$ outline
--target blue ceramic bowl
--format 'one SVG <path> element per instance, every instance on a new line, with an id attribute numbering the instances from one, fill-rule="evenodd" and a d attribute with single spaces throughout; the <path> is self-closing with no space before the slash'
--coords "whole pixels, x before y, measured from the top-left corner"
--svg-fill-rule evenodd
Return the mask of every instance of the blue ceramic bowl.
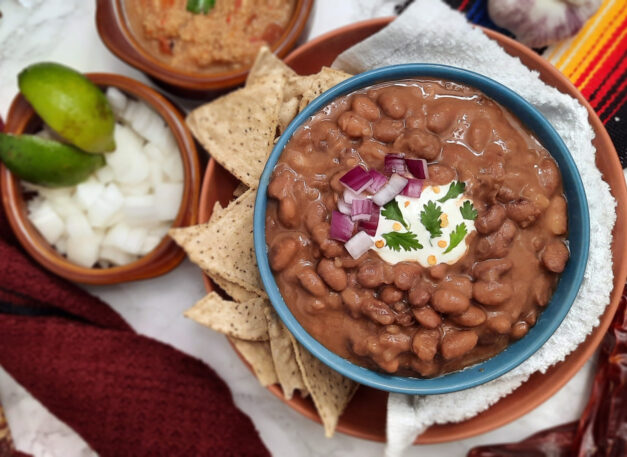
<path id="1" fill-rule="evenodd" d="M 550 337 L 558 327 L 568 312 L 581 284 L 587 262 L 589 245 L 589 217 L 587 201 L 582 182 L 575 164 L 565 144 L 547 119 L 529 103 L 516 93 L 497 82 L 474 72 L 448 66 L 429 64 L 406 64 L 381 68 L 363 73 L 346 80 L 327 91 L 310 103 L 290 124 L 272 151 L 261 177 L 255 205 L 254 224 L 255 251 L 263 284 L 275 309 L 284 323 L 300 343 L 316 357 L 338 372 L 362 384 L 385 391 L 412 394 L 439 394 L 457 391 L 476 386 L 494 379 L 516 367 L 537 351 Z M 511 111 L 531 130 L 556 160 L 561 171 L 568 204 L 568 222 L 570 258 L 550 302 L 526 336 L 509 346 L 502 352 L 487 360 L 460 371 L 428 379 L 395 376 L 373 371 L 356 365 L 328 350 L 308 333 L 293 316 L 282 297 L 269 266 L 265 236 L 265 220 L 267 201 L 267 189 L 272 172 L 284 148 L 296 130 L 312 115 L 338 97 L 381 82 L 409 79 L 418 77 L 435 77 L 463 83 L 478 89 Z"/>

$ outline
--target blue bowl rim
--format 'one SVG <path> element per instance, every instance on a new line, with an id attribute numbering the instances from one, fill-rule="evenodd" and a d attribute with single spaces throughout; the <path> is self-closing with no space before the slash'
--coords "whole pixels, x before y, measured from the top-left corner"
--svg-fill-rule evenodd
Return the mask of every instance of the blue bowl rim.
<path id="1" fill-rule="evenodd" d="M 382 67 L 353 76 L 326 91 L 314 100 L 292 120 L 272 150 L 261 176 L 255 202 L 253 227 L 255 252 L 262 282 L 277 313 L 290 332 L 310 353 L 334 370 L 359 383 L 379 390 L 416 395 L 427 395 L 449 393 L 477 386 L 497 378 L 521 364 L 537 351 L 553 334 L 568 313 L 579 290 L 585 272 L 588 256 L 590 229 L 587 199 L 582 181 L 574 161 L 565 143 L 549 121 L 532 105 L 511 89 L 481 74 L 452 66 L 433 64 L 412 63 Z M 523 338 L 489 359 L 461 370 L 432 378 L 418 378 L 397 376 L 378 372 L 356 365 L 327 349 L 307 332 L 296 319 L 287 306 L 278 288 L 268 262 L 265 234 L 265 221 L 267 201 L 267 188 L 274 168 L 285 146 L 295 132 L 307 119 L 336 98 L 379 83 L 422 78 L 442 78 L 471 86 L 479 90 L 509 110 L 528 128 L 532 131 L 557 162 L 561 171 L 568 203 L 569 219 L 568 226 L 570 242 L 575 234 L 579 243 L 570 243 L 571 256 L 550 302 L 545 308 L 537 322 Z M 562 280 L 567 274 L 570 279 L 566 281 Z"/>

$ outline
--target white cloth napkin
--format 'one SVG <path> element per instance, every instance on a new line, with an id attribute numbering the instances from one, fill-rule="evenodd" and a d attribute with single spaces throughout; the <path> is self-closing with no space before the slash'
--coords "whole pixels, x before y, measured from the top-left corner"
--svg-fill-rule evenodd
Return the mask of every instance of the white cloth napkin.
<path id="1" fill-rule="evenodd" d="M 341 54 L 334 63 L 334 67 L 353 74 L 392 64 L 416 62 L 446 64 L 471 70 L 487 76 L 511 88 L 530 102 L 546 116 L 562 137 L 574 158 L 581 175 L 587 195 L 590 213 L 591 231 L 589 258 L 583 283 L 568 316 L 547 343 L 528 360 L 515 369 L 495 380 L 474 388 L 450 394 L 426 396 L 390 395 L 388 403 L 386 456 L 399 457 L 416 437 L 433 424 L 463 421 L 478 414 L 518 387 L 537 371 L 544 372 L 551 366 L 561 361 L 580 344 L 598 323 L 599 318 L 608 303 L 613 284 L 611 253 L 611 234 L 615 219 L 615 201 L 595 164 L 595 149 L 591 143 L 594 133 L 589 123 L 586 109 L 573 98 L 541 82 L 536 71 L 529 70 L 516 58 L 509 56 L 496 42 L 489 39 L 480 29 L 472 27 L 461 14 L 451 9 L 439 0 L 418 0 L 397 19 L 383 30 Z"/>

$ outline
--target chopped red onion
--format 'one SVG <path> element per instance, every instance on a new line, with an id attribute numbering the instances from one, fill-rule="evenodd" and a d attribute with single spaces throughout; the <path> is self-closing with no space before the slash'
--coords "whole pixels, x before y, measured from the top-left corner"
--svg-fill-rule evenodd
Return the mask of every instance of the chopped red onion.
<path id="1" fill-rule="evenodd" d="M 405 162 L 409 171 L 415 178 L 422 179 L 427 179 L 429 178 L 427 162 L 425 159 L 405 159 Z"/>
<path id="2" fill-rule="evenodd" d="M 373 182 L 369 186 L 367 190 L 373 193 L 375 193 L 383 187 L 387 182 L 387 177 L 378 171 L 373 169 L 369 173 L 372 178 L 373 178 Z"/>
<path id="3" fill-rule="evenodd" d="M 406 172 L 406 165 L 403 154 L 386 154 L 384 161 L 384 172 L 388 174 L 397 173 L 402 174 Z"/>
<path id="4" fill-rule="evenodd" d="M 369 236 L 375 236 L 377 231 L 379 220 L 380 207 L 374 204 L 370 215 L 370 219 L 359 222 L 357 227 L 358 231 L 362 230 L 366 232 Z"/>
<path id="5" fill-rule="evenodd" d="M 340 182 L 347 188 L 358 194 L 367 188 L 372 183 L 373 179 L 368 172 L 359 166 L 355 166 L 354 168 L 349 171 L 340 178 Z"/>
<path id="6" fill-rule="evenodd" d="M 352 211 L 351 205 L 347 204 L 344 200 L 343 198 L 340 198 L 337 203 L 338 210 L 342 213 L 347 215 L 351 215 L 351 209 Z"/>
<path id="7" fill-rule="evenodd" d="M 331 222 L 329 237 L 333 239 L 344 242 L 348 241 L 351 237 L 354 229 L 354 223 L 348 215 L 343 214 L 338 211 L 332 211 Z"/>
<path id="8" fill-rule="evenodd" d="M 373 204 L 372 200 L 364 199 L 356 199 L 352 201 L 351 214 L 351 219 L 354 221 L 358 221 L 369 220 L 371 216 Z"/>
<path id="9" fill-rule="evenodd" d="M 416 198 L 420 197 L 422 191 L 423 185 L 423 180 L 419 179 L 413 179 L 409 178 L 407 184 L 400 194 L 408 197 L 412 197 Z"/>
<path id="10" fill-rule="evenodd" d="M 388 183 L 376 193 L 373 197 L 373 201 L 376 205 L 380 206 L 384 205 L 390 201 L 404 189 L 407 184 L 408 180 L 399 175 L 395 173 L 391 177 Z"/>
<path id="11" fill-rule="evenodd" d="M 361 199 L 365 198 L 365 195 L 361 193 L 356 193 L 349 189 L 345 189 L 343 193 L 343 198 L 346 203 L 350 205 L 352 204 L 353 200 L 357 199 Z"/>
<path id="12" fill-rule="evenodd" d="M 360 231 L 344 244 L 344 246 L 350 255 L 355 259 L 357 259 L 367 252 L 374 243 L 370 236 L 366 232 Z"/>

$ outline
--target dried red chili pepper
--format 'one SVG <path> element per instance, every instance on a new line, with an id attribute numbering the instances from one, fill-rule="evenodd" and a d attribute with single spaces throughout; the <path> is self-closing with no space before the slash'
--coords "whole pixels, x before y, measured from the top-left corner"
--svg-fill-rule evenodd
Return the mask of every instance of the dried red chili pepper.
<path id="1" fill-rule="evenodd" d="M 518 443 L 490 445 L 473 448 L 467 457 L 627 457 L 627 286 L 623 292 L 616 315 L 610 328 L 603 339 L 596 373 L 589 400 L 580 420 L 539 432 Z"/>

